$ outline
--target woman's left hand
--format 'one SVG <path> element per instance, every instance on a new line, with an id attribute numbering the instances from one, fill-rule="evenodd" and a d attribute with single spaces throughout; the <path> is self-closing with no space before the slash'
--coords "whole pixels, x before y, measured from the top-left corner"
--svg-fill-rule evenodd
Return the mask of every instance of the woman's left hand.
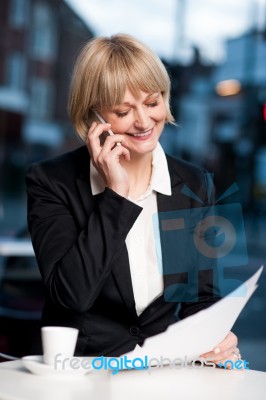
<path id="1" fill-rule="evenodd" d="M 202 358 L 212 358 L 212 362 L 213 362 L 217 365 L 220 363 L 224 364 L 226 360 L 230 360 L 234 363 L 239 359 L 241 359 L 241 355 L 238 348 L 237 347 L 238 341 L 237 337 L 234 333 L 230 331 L 223 341 L 218 344 L 212 351 L 205 353 L 200 356 Z M 231 369 L 231 363 L 227 363 L 227 368 Z"/>

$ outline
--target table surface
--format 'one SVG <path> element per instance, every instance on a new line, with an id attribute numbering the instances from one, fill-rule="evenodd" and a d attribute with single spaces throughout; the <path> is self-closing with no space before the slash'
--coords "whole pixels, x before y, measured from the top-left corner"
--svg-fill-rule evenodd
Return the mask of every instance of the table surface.
<path id="1" fill-rule="evenodd" d="M 193 369 L 184 368 L 180 369 L 171 369 L 167 366 L 149 371 L 120 371 L 116 376 L 107 371 L 95 371 L 81 377 L 48 377 L 33 375 L 24 368 L 20 360 L 0 363 L 0 400 L 7 400 L 82 400 L 88 399 L 99 400 L 143 400 L 161 400 L 170 399 L 191 400 L 206 400 L 210 399 L 221 400 L 241 400 L 261 400 L 265 398 L 266 388 L 266 373 L 252 370 L 232 371 L 209 367 Z"/>

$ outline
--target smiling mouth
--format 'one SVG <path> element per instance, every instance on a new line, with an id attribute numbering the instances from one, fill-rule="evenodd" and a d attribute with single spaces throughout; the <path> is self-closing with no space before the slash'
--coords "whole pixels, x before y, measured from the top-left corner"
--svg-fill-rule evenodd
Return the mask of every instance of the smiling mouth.
<path id="1" fill-rule="evenodd" d="M 149 136 L 152 132 L 153 128 L 149 130 L 142 133 L 133 133 L 127 132 L 126 134 L 131 136 L 138 137 L 142 137 Z"/>

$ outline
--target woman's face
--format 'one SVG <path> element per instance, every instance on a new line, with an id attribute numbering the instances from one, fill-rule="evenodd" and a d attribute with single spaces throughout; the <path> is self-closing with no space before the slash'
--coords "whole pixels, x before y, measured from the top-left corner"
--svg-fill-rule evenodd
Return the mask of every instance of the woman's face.
<path id="1" fill-rule="evenodd" d="M 151 94 L 141 91 L 139 97 L 135 97 L 127 88 L 123 102 L 123 103 L 111 109 L 103 111 L 102 114 L 104 120 L 111 124 L 111 130 L 115 133 L 124 135 L 125 139 L 123 143 L 130 151 L 131 154 L 139 155 L 148 153 L 154 150 L 164 127 L 167 114 L 165 103 L 160 92 Z"/>

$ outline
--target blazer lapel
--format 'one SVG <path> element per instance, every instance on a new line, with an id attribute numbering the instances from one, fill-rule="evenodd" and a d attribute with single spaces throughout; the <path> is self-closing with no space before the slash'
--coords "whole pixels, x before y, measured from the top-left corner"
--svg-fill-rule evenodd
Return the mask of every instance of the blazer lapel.
<path id="1" fill-rule="evenodd" d="M 117 288 L 126 305 L 129 309 L 133 317 L 138 318 L 135 307 L 135 302 L 132 283 L 131 276 L 127 249 L 125 244 L 122 252 L 115 263 L 112 269 L 112 274 L 117 286 Z"/>
<path id="2" fill-rule="evenodd" d="M 157 200 L 158 212 L 174 211 L 180 208 L 180 192 L 183 186 L 184 182 L 183 180 L 178 174 L 172 163 L 172 160 L 167 157 L 169 173 L 170 174 L 171 184 L 172 194 L 173 195 L 169 196 L 159 193 L 157 193 Z"/>

